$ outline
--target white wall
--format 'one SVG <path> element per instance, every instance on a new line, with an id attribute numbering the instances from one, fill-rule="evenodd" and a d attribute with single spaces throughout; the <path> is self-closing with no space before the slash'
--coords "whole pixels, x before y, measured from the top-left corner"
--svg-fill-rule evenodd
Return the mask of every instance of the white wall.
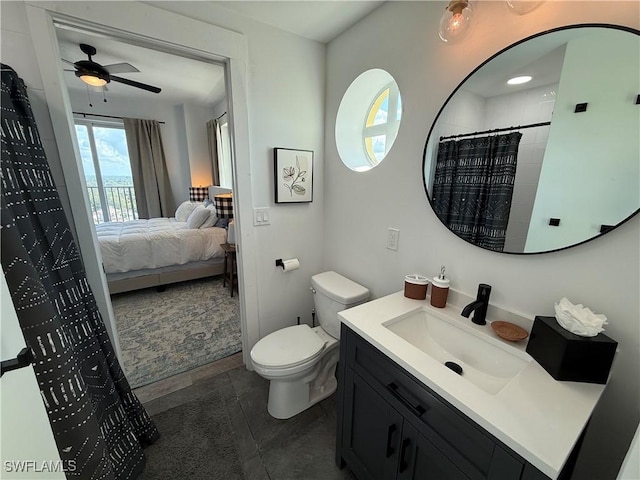
<path id="1" fill-rule="evenodd" d="M 212 164 L 208 149 L 208 143 L 206 122 L 213 118 L 214 109 L 212 105 L 203 105 L 185 104 L 184 107 L 187 141 L 189 153 L 190 174 L 190 186 L 208 186 L 213 184 Z"/>
<path id="2" fill-rule="evenodd" d="M 629 41 L 628 33 L 607 29 L 596 34 L 573 39 L 567 45 L 554 114 L 526 245 L 526 251 L 549 250 L 599 235 L 601 224 L 615 225 L 627 217 L 640 203 L 640 172 L 638 132 L 640 132 L 640 117 L 635 100 L 639 88 L 640 48 L 637 41 Z M 574 113 L 575 104 L 588 102 L 587 112 Z M 559 227 L 548 226 L 550 217 L 561 218 Z M 586 78 L 584 73 L 595 64 L 599 65 Z M 615 55 L 606 46 L 616 44 Z M 614 141 L 602 142 L 601 137 L 606 136 Z"/>
<path id="3" fill-rule="evenodd" d="M 310 323 L 313 299 L 309 289 L 311 276 L 322 270 L 322 244 L 324 185 L 324 168 L 323 135 L 325 75 L 325 46 L 243 17 L 234 12 L 209 2 L 151 2 L 154 6 L 243 33 L 248 41 L 249 58 L 248 73 L 249 120 L 251 158 L 236 158 L 236 162 L 251 162 L 253 207 L 269 207 L 271 225 L 254 227 L 250 234 L 254 236 L 257 247 L 256 256 L 258 260 L 255 275 L 258 293 L 258 318 L 251 318 L 247 321 L 258 323 L 260 337 L 286 326 L 295 325 L 297 315 L 304 322 Z M 314 193 L 312 204 L 274 204 L 273 170 L 273 147 L 314 150 Z M 275 264 L 276 259 L 298 257 L 302 264 L 299 270 L 284 274 Z"/>
<path id="4" fill-rule="evenodd" d="M 454 289 L 474 297 L 479 282 L 493 284 L 492 303 L 528 316 L 553 315 L 553 304 L 563 296 L 608 315 L 610 322 L 606 332 L 621 344 L 609 385 L 593 415 L 575 478 L 614 478 L 625 454 L 639 419 L 640 309 L 638 294 L 640 290 L 640 218 L 636 217 L 605 237 L 565 251 L 535 256 L 506 255 L 479 249 L 454 236 L 439 222 L 429 206 L 422 182 L 422 155 L 426 137 L 437 112 L 455 86 L 482 61 L 508 45 L 529 35 L 561 25 L 594 22 L 617 23 L 638 28 L 638 7 L 636 2 L 579 2 L 547 2 L 526 16 L 508 14 L 504 2 L 475 2 L 474 29 L 468 39 L 457 45 L 445 45 L 438 39 L 437 32 L 443 2 L 388 2 L 328 45 L 326 103 L 324 268 L 335 270 L 370 288 L 376 297 L 401 290 L 404 275 L 417 272 L 433 276 L 442 264 L 446 265 Z M 342 95 L 355 77 L 373 67 L 386 69 L 396 80 L 403 98 L 404 113 L 397 139 L 387 158 L 376 168 L 361 174 L 350 171 L 339 160 L 333 136 L 335 115 Z M 387 226 L 401 229 L 398 252 L 386 249 Z M 391 25 L 398 26 L 391 35 L 380 35 Z"/>

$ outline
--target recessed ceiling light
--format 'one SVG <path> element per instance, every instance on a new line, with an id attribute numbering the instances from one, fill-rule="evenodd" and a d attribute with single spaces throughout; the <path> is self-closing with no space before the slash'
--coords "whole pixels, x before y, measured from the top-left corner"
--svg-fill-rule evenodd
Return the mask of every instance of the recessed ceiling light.
<path id="1" fill-rule="evenodd" d="M 506 84 L 513 85 L 517 85 L 526 83 L 532 80 L 531 76 L 525 75 L 527 76 L 522 76 L 514 77 L 508 80 Z"/>

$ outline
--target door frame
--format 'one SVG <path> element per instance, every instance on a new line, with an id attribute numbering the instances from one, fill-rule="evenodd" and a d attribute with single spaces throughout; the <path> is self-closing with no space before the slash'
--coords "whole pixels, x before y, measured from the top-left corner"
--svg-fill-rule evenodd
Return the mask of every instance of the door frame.
<path id="1" fill-rule="evenodd" d="M 100 35 L 111 37 L 141 46 L 224 65 L 231 132 L 235 227 L 238 246 L 238 266 L 241 334 L 244 364 L 250 366 L 249 347 L 257 341 L 259 336 L 258 323 L 247 319 L 257 319 L 256 245 L 252 230 L 252 199 L 248 118 L 247 77 L 248 50 L 246 37 L 242 34 L 137 2 L 126 2 L 127 16 L 110 2 L 63 2 L 38 1 L 26 3 L 27 16 L 59 153 L 77 235 L 76 240 L 82 255 L 87 276 L 117 354 L 120 358 L 120 346 L 98 242 L 88 206 L 86 183 L 82 171 L 79 149 L 74 134 L 73 114 L 63 76 L 63 70 L 54 23 L 58 22 Z"/>

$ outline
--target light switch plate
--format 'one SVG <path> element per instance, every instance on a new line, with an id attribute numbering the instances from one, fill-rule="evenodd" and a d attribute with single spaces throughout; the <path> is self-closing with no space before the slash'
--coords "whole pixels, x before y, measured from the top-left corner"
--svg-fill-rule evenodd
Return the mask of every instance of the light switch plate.
<path id="1" fill-rule="evenodd" d="M 254 208 L 254 226 L 270 225 L 270 215 L 269 208 L 263 207 L 258 208 Z"/>

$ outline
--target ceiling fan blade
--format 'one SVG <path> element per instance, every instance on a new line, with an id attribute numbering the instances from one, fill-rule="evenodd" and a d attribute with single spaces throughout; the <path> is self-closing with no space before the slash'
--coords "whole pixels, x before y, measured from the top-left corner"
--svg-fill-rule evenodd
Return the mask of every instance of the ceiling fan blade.
<path id="1" fill-rule="evenodd" d="M 139 72 L 139 69 L 128 63 L 124 62 L 120 63 L 106 65 L 102 65 L 110 74 L 131 73 Z"/>
<path id="2" fill-rule="evenodd" d="M 160 93 L 161 88 L 142 83 L 131 80 L 124 78 L 110 75 L 111 80 L 131 86 L 149 91 L 155 93 Z"/>
<path id="3" fill-rule="evenodd" d="M 63 58 L 61 58 L 62 61 L 66 63 L 71 65 L 75 65 L 75 63 L 71 61 L 67 60 Z"/>

